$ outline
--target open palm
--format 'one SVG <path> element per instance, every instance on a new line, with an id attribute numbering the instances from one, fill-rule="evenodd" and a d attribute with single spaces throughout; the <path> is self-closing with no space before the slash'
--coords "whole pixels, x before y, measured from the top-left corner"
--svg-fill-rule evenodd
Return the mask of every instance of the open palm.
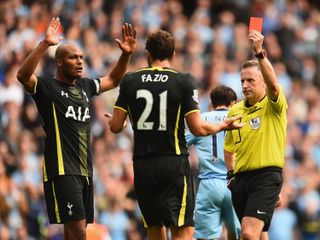
<path id="1" fill-rule="evenodd" d="M 117 43 L 118 43 L 119 47 L 123 52 L 127 53 L 131 53 L 135 50 L 137 41 L 136 34 L 136 29 L 131 26 L 133 25 L 126 23 L 122 25 L 122 38 L 123 38 L 122 42 L 118 39 L 116 39 Z"/>
<path id="2" fill-rule="evenodd" d="M 57 34 L 58 28 L 59 30 L 60 23 L 60 19 L 58 16 L 57 18 L 53 18 L 45 34 L 45 40 L 51 47 L 51 45 L 55 45 L 59 43 L 62 39 L 62 37 Z"/>

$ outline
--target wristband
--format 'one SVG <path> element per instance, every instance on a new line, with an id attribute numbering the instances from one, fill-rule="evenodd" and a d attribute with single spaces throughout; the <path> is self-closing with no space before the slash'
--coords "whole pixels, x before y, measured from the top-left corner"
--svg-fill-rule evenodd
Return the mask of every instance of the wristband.
<path id="1" fill-rule="evenodd" d="M 230 170 L 228 171 L 227 172 L 227 180 L 230 180 L 233 176 L 234 178 L 234 170 Z"/>
<path id="2" fill-rule="evenodd" d="M 255 55 L 256 58 L 261 60 L 262 59 L 266 58 L 267 56 L 267 54 L 265 50 L 263 48 L 263 50 Z"/>

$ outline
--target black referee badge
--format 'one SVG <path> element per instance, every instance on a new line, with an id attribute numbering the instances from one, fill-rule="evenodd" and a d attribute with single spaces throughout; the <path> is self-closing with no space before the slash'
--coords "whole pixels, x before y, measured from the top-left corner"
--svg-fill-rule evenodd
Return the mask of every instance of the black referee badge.
<path id="1" fill-rule="evenodd" d="M 261 124 L 261 122 L 260 117 L 257 117 L 250 119 L 250 124 L 252 128 L 253 129 L 255 130 L 260 128 Z"/>

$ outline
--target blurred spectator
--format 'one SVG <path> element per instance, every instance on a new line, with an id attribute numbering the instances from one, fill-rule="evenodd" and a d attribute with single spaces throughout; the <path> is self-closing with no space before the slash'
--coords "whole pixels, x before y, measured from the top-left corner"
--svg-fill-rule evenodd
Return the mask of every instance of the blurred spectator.
<path id="1" fill-rule="evenodd" d="M 3 84 L 0 83 L 0 106 L 7 102 L 12 101 L 13 101 L 20 106 L 23 102 L 24 96 L 24 92 L 22 87 L 18 83 L 16 80 L 16 74 L 19 66 L 17 65 L 11 65 L 10 67 L 8 66 L 5 73 Z"/>
<path id="2" fill-rule="evenodd" d="M 269 231 L 268 230 L 270 240 L 297 240 L 301 238 L 298 234 L 298 219 L 296 214 L 293 210 L 289 208 L 289 206 L 292 196 L 290 192 L 292 193 L 292 189 L 288 185 L 284 185 L 281 192 L 281 205 L 277 208 L 275 210 L 272 222 Z"/>
<path id="3" fill-rule="evenodd" d="M 109 229 L 110 233 L 111 239 L 116 240 L 126 240 L 126 233 L 129 229 L 129 219 L 124 210 L 123 203 L 123 199 L 112 198 L 109 202 L 110 205 L 108 209 L 100 214 L 99 221 L 100 223 L 104 225 Z"/>

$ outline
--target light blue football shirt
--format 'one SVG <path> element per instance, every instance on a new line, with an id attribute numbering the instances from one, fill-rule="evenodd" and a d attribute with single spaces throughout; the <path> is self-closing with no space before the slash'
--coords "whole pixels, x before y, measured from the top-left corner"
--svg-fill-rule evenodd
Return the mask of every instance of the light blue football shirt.
<path id="1" fill-rule="evenodd" d="M 197 137 L 192 134 L 188 129 L 185 134 L 186 140 L 188 145 L 194 145 L 199 159 L 199 179 L 204 179 L 215 178 L 226 179 L 227 169 L 224 160 L 224 138 L 226 132 L 222 131 L 214 135 L 207 136 L 203 137 Z M 216 124 L 221 122 L 227 118 L 228 110 L 224 109 L 217 109 L 210 112 L 206 112 L 200 115 L 204 121 Z"/>

